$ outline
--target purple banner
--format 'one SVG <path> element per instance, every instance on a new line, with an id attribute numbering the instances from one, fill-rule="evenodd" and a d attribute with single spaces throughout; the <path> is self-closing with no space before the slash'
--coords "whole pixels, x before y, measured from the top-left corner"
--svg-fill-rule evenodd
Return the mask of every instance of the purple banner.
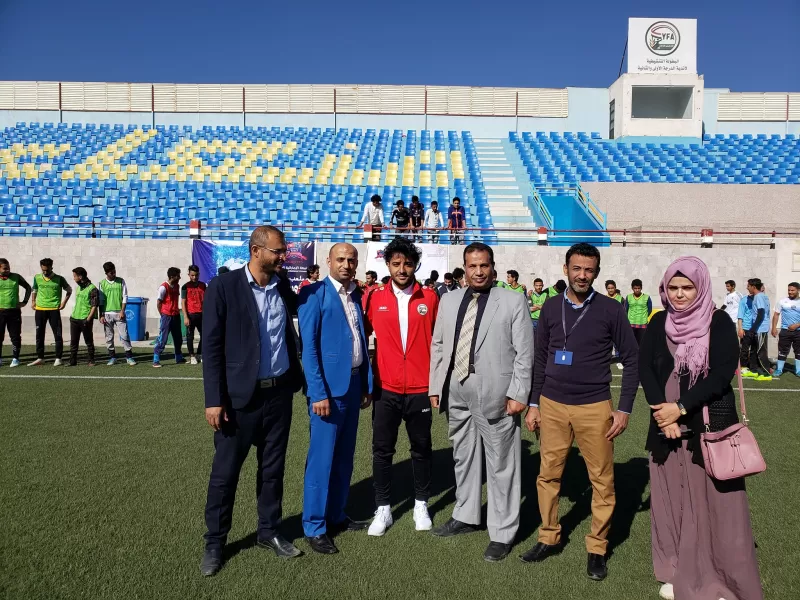
<path id="1" fill-rule="evenodd" d="M 194 240 L 192 250 L 192 262 L 200 268 L 200 279 L 206 283 L 216 275 L 220 267 L 226 267 L 231 270 L 243 267 L 249 261 L 249 250 L 247 242 L 208 241 L 204 240 Z M 288 252 L 284 268 L 293 288 L 297 291 L 301 282 L 306 278 L 306 268 L 315 263 L 316 251 L 315 242 L 287 242 Z"/>

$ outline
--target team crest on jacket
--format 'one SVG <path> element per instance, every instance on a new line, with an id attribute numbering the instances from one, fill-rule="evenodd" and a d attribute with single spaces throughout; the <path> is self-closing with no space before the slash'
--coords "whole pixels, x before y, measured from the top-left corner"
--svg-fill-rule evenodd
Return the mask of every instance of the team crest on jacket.
<path id="1" fill-rule="evenodd" d="M 417 309 L 418 313 L 423 316 L 427 314 L 428 310 L 428 309 L 427 305 L 423 304 L 418 304 Z"/>

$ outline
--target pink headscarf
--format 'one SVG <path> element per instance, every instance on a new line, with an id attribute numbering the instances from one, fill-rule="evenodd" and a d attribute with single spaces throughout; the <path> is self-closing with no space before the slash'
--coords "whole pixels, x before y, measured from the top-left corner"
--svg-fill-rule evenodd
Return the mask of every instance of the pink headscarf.
<path id="1" fill-rule="evenodd" d="M 677 259 L 670 264 L 665 273 L 659 288 L 662 303 L 667 312 L 666 327 L 666 335 L 677 347 L 674 357 L 675 361 L 675 372 L 679 374 L 688 370 L 690 377 L 689 387 L 693 386 L 701 373 L 706 377 L 709 370 L 709 346 L 711 322 L 715 307 L 712 297 L 711 280 L 708 268 L 702 260 L 693 256 L 685 256 Z M 698 293 L 695 301 L 689 307 L 678 310 L 670 304 L 667 292 L 669 282 L 679 272 L 694 283 Z"/>

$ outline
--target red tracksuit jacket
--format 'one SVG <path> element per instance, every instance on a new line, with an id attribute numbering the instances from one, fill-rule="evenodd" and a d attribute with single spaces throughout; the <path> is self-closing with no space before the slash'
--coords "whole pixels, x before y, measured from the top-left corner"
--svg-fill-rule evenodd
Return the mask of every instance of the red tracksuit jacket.
<path id="1" fill-rule="evenodd" d="M 379 286 L 370 293 L 367 302 L 365 323 L 367 335 L 374 331 L 376 338 L 376 356 L 374 362 L 375 384 L 386 390 L 400 394 L 410 394 L 427 393 L 429 384 L 430 352 L 432 336 L 438 310 L 439 298 L 435 292 L 415 282 L 409 306 L 406 352 L 403 351 L 398 312 L 398 302 L 391 283 Z"/>

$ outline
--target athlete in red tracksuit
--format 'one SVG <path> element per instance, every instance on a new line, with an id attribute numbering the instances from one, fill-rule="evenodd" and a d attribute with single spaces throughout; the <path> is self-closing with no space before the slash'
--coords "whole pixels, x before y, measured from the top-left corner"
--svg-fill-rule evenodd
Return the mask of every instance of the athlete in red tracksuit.
<path id="1" fill-rule="evenodd" d="M 392 523 L 390 507 L 392 462 L 401 421 L 405 421 L 410 442 L 415 492 L 414 520 L 418 531 L 432 528 L 426 505 L 430 494 L 432 444 L 431 439 L 432 417 L 428 391 L 431 340 L 439 304 L 438 295 L 415 280 L 414 274 L 420 259 L 420 251 L 406 238 L 396 238 L 385 248 L 385 258 L 392 282 L 375 288 L 368 297 L 365 314 L 366 333 L 374 332 L 376 337 L 374 367 L 375 386 L 382 390 L 373 406 L 373 473 L 377 510 L 368 534 L 379 537 Z"/>

